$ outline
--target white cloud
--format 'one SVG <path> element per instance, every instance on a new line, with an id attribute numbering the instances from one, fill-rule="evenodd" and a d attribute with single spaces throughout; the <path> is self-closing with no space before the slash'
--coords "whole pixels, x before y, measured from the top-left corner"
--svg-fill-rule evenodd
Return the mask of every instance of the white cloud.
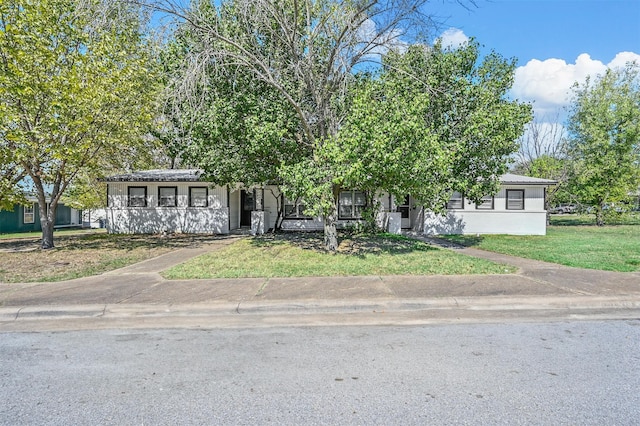
<path id="1" fill-rule="evenodd" d="M 452 27 L 443 32 L 440 38 L 443 48 L 451 48 L 455 49 L 459 47 L 463 44 L 469 41 L 469 37 L 466 36 L 462 30 Z"/>
<path id="2" fill-rule="evenodd" d="M 534 101 L 533 105 L 537 115 L 546 114 L 552 114 L 560 110 L 569 103 L 570 89 L 575 82 L 583 83 L 587 76 L 594 76 L 604 73 L 607 68 L 614 68 L 624 66 L 627 62 L 635 60 L 640 62 L 640 55 L 632 52 L 620 52 L 608 65 L 593 59 L 586 53 L 579 55 L 574 64 L 568 63 L 561 59 L 549 59 L 542 61 L 535 59 L 531 60 L 527 64 L 516 69 L 514 83 L 511 93 L 514 98 L 525 101 Z"/>
<path id="3" fill-rule="evenodd" d="M 628 62 L 632 62 L 634 61 L 640 63 L 640 55 L 632 52 L 619 52 L 616 56 L 608 65 L 608 67 L 613 68 L 624 67 Z"/>
<path id="4" fill-rule="evenodd" d="M 376 23 L 372 19 L 367 19 L 361 24 L 356 33 L 356 41 L 363 44 L 366 50 L 368 55 L 381 55 L 385 54 L 391 49 L 392 49 L 402 52 L 406 51 L 408 44 L 401 39 L 402 33 L 401 29 L 393 29 L 386 32 L 380 32 L 377 27 Z"/>

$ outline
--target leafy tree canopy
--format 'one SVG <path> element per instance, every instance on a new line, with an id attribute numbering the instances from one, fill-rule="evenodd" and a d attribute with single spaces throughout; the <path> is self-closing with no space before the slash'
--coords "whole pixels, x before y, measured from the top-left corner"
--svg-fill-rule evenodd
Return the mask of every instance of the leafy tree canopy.
<path id="1" fill-rule="evenodd" d="M 337 199 L 341 189 L 386 190 L 400 197 L 409 193 L 437 211 L 453 190 L 461 190 L 475 200 L 496 190 L 498 176 L 506 170 L 507 157 L 516 150 L 515 140 L 521 135 L 524 124 L 530 119 L 530 107 L 504 98 L 513 81 L 514 64 L 493 53 L 480 61 L 475 41 L 457 50 L 442 49 L 439 45 L 428 49 L 425 36 L 433 26 L 424 0 L 318 0 L 314 1 L 233 0 L 218 2 L 197 2 L 183 15 L 186 31 L 183 66 L 173 85 L 175 94 L 182 95 L 181 111 L 187 111 L 189 156 L 203 166 L 217 183 L 279 181 L 290 198 L 302 197 L 310 210 L 324 216 L 326 248 L 333 250 L 338 246 L 335 228 L 337 217 Z"/>
<path id="2" fill-rule="evenodd" d="M 422 45 L 410 46 L 406 52 L 392 52 L 385 56 L 382 69 L 375 75 L 354 88 L 355 95 L 346 120 L 337 140 L 336 155 L 345 165 L 345 185 L 352 187 L 384 190 L 400 198 L 409 193 L 431 211 L 442 212 L 446 201 L 454 190 L 464 192 L 467 197 L 476 201 L 497 190 L 499 176 L 505 172 L 507 159 L 517 148 L 515 141 L 522 133 L 524 125 L 530 118 L 530 106 L 506 99 L 506 93 L 511 86 L 515 63 L 493 53 L 479 61 L 478 44 L 472 41 L 456 49 L 444 49 L 438 44 L 429 48 Z"/>
<path id="3" fill-rule="evenodd" d="M 627 200 L 631 194 L 636 192 L 640 184 L 640 64 L 630 62 L 626 67 L 618 69 L 610 69 L 594 79 L 587 78 L 584 84 L 573 86 L 573 97 L 568 124 L 570 134 L 569 151 L 572 167 L 569 183 L 569 191 L 575 195 L 580 203 L 595 207 L 597 224 L 601 226 L 604 222 L 603 212 L 614 203 Z"/>
<path id="4" fill-rule="evenodd" d="M 150 120 L 156 86 L 155 79 L 156 73 L 150 41 L 144 36 L 140 11 L 129 3 L 104 0 L 3 0 L 0 4 L 0 138 L 0 158 L 9 158 L 11 163 L 32 180 L 39 204 L 43 235 L 42 248 L 53 248 L 53 226 L 57 204 L 67 189 L 81 176 L 87 178 L 101 175 L 108 166 L 120 166 L 129 163 L 145 150 L 142 146 L 149 141 L 143 138 Z"/>

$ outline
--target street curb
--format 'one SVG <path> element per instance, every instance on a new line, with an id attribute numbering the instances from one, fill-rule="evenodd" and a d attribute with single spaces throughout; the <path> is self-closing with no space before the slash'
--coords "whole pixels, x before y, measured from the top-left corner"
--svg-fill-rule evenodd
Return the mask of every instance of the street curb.
<path id="1" fill-rule="evenodd" d="M 0 307 L 0 330 L 4 324 L 24 321 L 43 321 L 73 319 L 136 319 L 187 317 L 205 317 L 251 315 L 287 315 L 380 313 L 427 312 L 434 314 L 447 311 L 487 312 L 550 311 L 620 310 L 640 312 L 640 296 L 572 296 L 542 297 L 538 296 L 528 297 L 485 296 L 481 297 L 449 297 L 426 299 L 387 299 L 326 301 L 309 300 L 287 301 L 263 301 L 225 302 L 200 304 L 116 304 L 29 306 Z"/>

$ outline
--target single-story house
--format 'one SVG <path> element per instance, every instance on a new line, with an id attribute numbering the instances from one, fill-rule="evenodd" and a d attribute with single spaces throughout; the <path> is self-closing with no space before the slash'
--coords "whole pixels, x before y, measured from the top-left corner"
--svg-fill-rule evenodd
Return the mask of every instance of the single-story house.
<path id="1" fill-rule="evenodd" d="M 0 211 L 0 233 L 12 233 L 41 231 L 40 214 L 37 199 L 32 196 L 27 196 L 28 203 L 24 205 L 15 204 L 12 210 L 6 210 Z M 56 216 L 54 226 L 55 228 L 74 227 L 82 227 L 82 211 L 70 207 L 63 204 L 58 204 L 56 211 Z"/>
<path id="2" fill-rule="evenodd" d="M 284 209 L 285 215 L 281 225 L 282 230 L 323 230 L 322 218 L 305 216 L 303 205 L 285 199 L 276 186 L 270 185 L 248 189 L 240 186 L 213 186 L 201 179 L 199 169 L 177 170 L 150 170 L 116 175 L 107 177 L 107 230 L 113 233 L 208 233 L 225 234 L 242 227 L 250 227 L 253 233 L 261 233 L 275 226 L 279 207 Z M 427 234 L 507 234 L 544 235 L 546 231 L 545 193 L 547 187 L 556 182 L 549 180 L 506 174 L 500 178 L 501 188 L 496 195 L 487 195 L 478 206 L 459 193 L 454 193 L 448 203 L 446 216 L 438 215 L 420 208 L 410 194 L 400 200 L 388 195 L 380 197 L 379 224 L 391 232 L 400 233 L 402 229 L 409 229 Z M 363 193 L 356 190 L 346 190 L 339 193 L 338 226 L 347 226 L 359 220 L 366 201 Z"/>

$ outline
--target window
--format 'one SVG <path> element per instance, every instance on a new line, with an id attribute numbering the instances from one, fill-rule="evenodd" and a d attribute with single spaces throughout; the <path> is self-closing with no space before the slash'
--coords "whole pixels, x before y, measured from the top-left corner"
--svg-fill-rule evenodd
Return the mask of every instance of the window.
<path id="1" fill-rule="evenodd" d="M 476 205 L 476 209 L 489 210 L 493 210 L 494 208 L 494 197 L 490 195 L 488 196 L 483 196 L 480 203 Z"/>
<path id="2" fill-rule="evenodd" d="M 506 209 L 511 210 L 524 210 L 524 190 L 506 190 L 507 198 L 506 205 Z"/>
<path id="3" fill-rule="evenodd" d="M 147 203 L 147 187 L 128 187 L 128 207 L 146 207 Z"/>
<path id="4" fill-rule="evenodd" d="M 177 187 L 158 187 L 158 206 L 163 207 L 173 207 L 177 206 Z"/>
<path id="5" fill-rule="evenodd" d="M 189 187 L 189 207 L 208 207 L 208 187 Z"/>
<path id="6" fill-rule="evenodd" d="M 454 191 L 446 206 L 447 209 L 463 209 L 464 207 L 463 201 L 463 197 L 462 193 L 458 191 Z"/>
<path id="7" fill-rule="evenodd" d="M 24 206 L 23 217 L 23 223 L 27 224 L 31 224 L 35 223 L 35 213 L 34 204 L 32 204 L 28 206 Z"/>
<path id="8" fill-rule="evenodd" d="M 304 214 L 305 209 L 306 207 L 304 203 L 297 201 L 299 202 L 292 201 L 285 198 L 284 201 L 284 217 L 293 219 L 297 218 L 298 219 L 309 219 L 310 217 Z"/>
<path id="9" fill-rule="evenodd" d="M 366 205 L 366 198 L 364 192 L 356 191 L 342 191 L 339 196 L 339 218 L 354 219 L 361 218 L 363 209 Z"/>

